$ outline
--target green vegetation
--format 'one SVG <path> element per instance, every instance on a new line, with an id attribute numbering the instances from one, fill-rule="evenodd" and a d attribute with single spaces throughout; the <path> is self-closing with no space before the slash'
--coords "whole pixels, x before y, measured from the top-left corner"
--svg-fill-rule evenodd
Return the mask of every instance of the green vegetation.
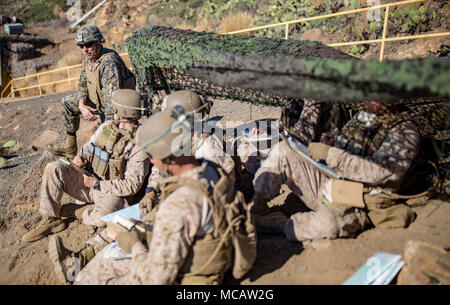
<path id="1" fill-rule="evenodd" d="M 245 0 L 213 0 L 209 1 L 193 0 L 162 0 L 158 1 L 151 1 L 154 7 L 149 11 L 148 16 L 152 14 L 156 15 L 168 24 L 170 24 L 175 19 L 180 19 L 186 22 L 194 23 L 202 18 L 207 19 L 213 19 L 218 20 L 225 15 L 237 11 L 255 11 L 257 7 L 257 1 L 253 0 L 249 1 Z"/>
<path id="2" fill-rule="evenodd" d="M 357 45 L 351 48 L 353 49 L 350 50 L 350 54 L 355 55 L 355 56 L 359 55 L 365 51 L 366 49 L 365 45 Z"/>
<path id="3" fill-rule="evenodd" d="M 15 14 L 18 18 L 22 19 L 24 23 L 34 23 L 52 20 L 57 17 L 55 13 L 58 9 L 65 11 L 71 7 L 67 5 L 67 0 L 40 0 L 36 2 L 31 4 L 20 5 L 16 10 Z"/>
<path id="4" fill-rule="evenodd" d="M 402 10 L 398 9 L 390 13 L 390 19 L 394 26 L 400 29 L 401 32 L 405 32 L 412 33 L 416 31 L 417 26 L 422 25 L 427 29 L 429 21 L 436 19 L 439 13 L 435 10 L 430 10 L 425 6 L 423 5 L 417 8 L 413 6 L 410 6 L 403 9 Z"/>
<path id="5" fill-rule="evenodd" d="M 258 3 L 254 0 L 246 1 L 248 0 L 212 0 L 210 1 L 203 1 L 204 3 L 199 14 L 199 18 L 205 18 L 220 17 L 233 11 L 255 11 Z"/>
<path id="6" fill-rule="evenodd" d="M 235 12 L 259 12 L 254 17 L 255 26 L 264 25 L 294 20 L 304 17 L 311 17 L 323 14 L 336 12 L 341 7 L 348 6 L 348 9 L 359 7 L 359 1 L 355 0 L 325 0 L 323 3 L 315 4 L 308 0 L 274 0 L 269 3 L 266 9 L 258 11 L 258 5 L 259 1 L 255 0 L 213 0 L 209 1 L 191 0 L 161 0 L 157 1 L 152 1 L 154 7 L 149 11 L 149 15 L 154 14 L 169 24 L 173 23 L 174 19 L 179 19 L 189 23 L 199 22 L 200 19 L 214 20 L 214 26 L 218 26 L 217 21 L 226 15 Z M 298 24 L 290 26 L 290 31 L 298 36 L 310 29 L 317 27 L 321 27 L 329 33 L 334 33 L 338 30 L 350 26 L 347 17 L 340 17 L 331 19 L 314 21 L 302 24 Z M 251 33 L 254 36 L 266 37 L 273 38 L 284 38 L 284 27 L 277 27 L 263 30 Z"/>
<path id="7" fill-rule="evenodd" d="M 266 92 L 254 92 L 258 90 L 243 90 L 230 85 L 226 88 L 221 88 L 207 81 L 199 81 L 197 73 L 219 73 L 231 78 L 236 75 L 243 76 L 246 72 L 240 73 L 241 65 L 251 63 L 256 66 L 248 70 L 259 70 L 261 65 L 271 66 L 279 59 L 281 63 L 287 60 L 298 60 L 302 58 L 313 58 L 320 57 L 329 58 L 350 59 L 350 57 L 333 48 L 327 47 L 320 42 L 273 39 L 232 35 L 221 35 L 213 33 L 205 33 L 155 26 L 135 33 L 126 39 L 125 43 L 137 77 L 139 90 L 151 99 L 155 91 L 160 85 L 158 68 L 172 90 L 187 88 L 210 95 L 275 105 L 286 104 L 286 98 L 271 95 Z M 203 74 L 202 79 L 209 78 Z M 286 67 L 292 66 L 286 63 Z M 238 70 L 230 74 L 234 69 Z"/>
<path id="8" fill-rule="evenodd" d="M 358 0 L 344 0 L 343 3 L 344 1 L 344 6 L 350 9 L 355 9 L 359 8 L 360 4 Z"/>
<path id="9" fill-rule="evenodd" d="M 185 1 L 175 0 L 160 0 L 158 5 L 156 5 L 150 10 L 148 15 L 152 14 L 156 15 L 160 18 L 168 21 L 174 18 L 180 18 L 187 21 L 194 19 L 195 17 L 194 11 L 201 7 L 203 1 L 199 0 L 189 0 Z"/>
<path id="10" fill-rule="evenodd" d="M 376 59 L 364 61 L 353 58 L 319 42 L 263 38 L 189 31 L 167 27 L 154 26 L 137 32 L 127 38 L 125 43 L 138 80 L 139 91 L 148 98 L 152 98 L 155 91 L 168 87 L 172 90 L 189 89 L 207 95 L 281 106 L 286 104 L 286 99 L 293 97 L 313 97 L 318 100 L 349 101 L 360 101 L 369 99 L 382 100 L 396 100 L 400 98 L 433 96 L 449 94 L 450 63 L 446 60 L 433 58 L 380 62 Z"/>

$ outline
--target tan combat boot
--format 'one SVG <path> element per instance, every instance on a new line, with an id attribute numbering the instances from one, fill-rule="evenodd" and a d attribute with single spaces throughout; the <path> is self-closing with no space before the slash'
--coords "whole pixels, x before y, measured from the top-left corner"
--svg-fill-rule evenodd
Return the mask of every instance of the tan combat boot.
<path id="1" fill-rule="evenodd" d="M 78 253 L 72 253 L 67 249 L 63 245 L 61 239 L 57 236 L 51 236 L 49 240 L 49 244 L 48 248 L 49 256 L 55 268 L 54 269 L 56 275 L 59 280 L 64 283 L 71 283 L 75 280 L 76 276 L 80 271 L 95 255 L 95 251 L 93 246 L 88 245 Z"/>
<path id="2" fill-rule="evenodd" d="M 40 222 L 36 226 L 36 227 L 29 231 L 29 232 L 22 236 L 22 241 L 27 242 L 33 242 L 41 239 L 46 236 L 50 234 L 59 232 L 65 229 L 67 225 L 61 218 L 55 217 L 50 217 L 44 215 Z"/>
<path id="3" fill-rule="evenodd" d="M 256 225 L 257 233 L 262 234 L 279 234 L 284 235 L 284 230 L 286 222 L 289 219 L 281 212 L 273 212 L 263 216 L 261 215 L 255 215 L 255 221 Z"/>
<path id="4" fill-rule="evenodd" d="M 77 145 L 76 136 L 68 135 L 66 135 L 65 143 L 61 144 L 50 144 L 46 146 L 47 150 L 52 153 L 56 155 L 62 156 L 66 156 L 71 157 L 76 155 L 77 153 Z"/>

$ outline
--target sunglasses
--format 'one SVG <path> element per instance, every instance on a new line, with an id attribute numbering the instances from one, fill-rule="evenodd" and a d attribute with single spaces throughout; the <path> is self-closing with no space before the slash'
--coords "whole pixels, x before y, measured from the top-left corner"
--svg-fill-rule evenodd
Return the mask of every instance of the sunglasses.
<path id="1" fill-rule="evenodd" d="M 80 48 L 81 49 L 85 48 L 83 47 L 91 48 L 94 44 L 96 42 L 91 42 L 84 44 L 80 44 L 78 45 Z"/>

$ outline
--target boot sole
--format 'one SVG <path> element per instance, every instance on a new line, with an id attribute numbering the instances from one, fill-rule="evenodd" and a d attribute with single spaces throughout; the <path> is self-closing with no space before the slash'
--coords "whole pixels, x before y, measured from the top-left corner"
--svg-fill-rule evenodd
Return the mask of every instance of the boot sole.
<path id="1" fill-rule="evenodd" d="M 71 158 L 76 157 L 74 156 L 78 153 L 77 152 L 73 153 L 61 153 L 52 151 L 48 149 L 47 150 L 47 151 L 56 156 L 65 157 Z"/>
<path id="2" fill-rule="evenodd" d="M 57 233 L 62 231 L 66 229 L 67 225 L 63 222 L 61 224 L 51 229 L 47 234 L 43 234 L 30 239 L 26 239 L 22 238 L 22 241 L 27 242 L 32 242 L 37 241 L 51 234 Z"/>
<path id="3" fill-rule="evenodd" d="M 68 152 L 62 152 L 51 149 L 53 148 L 47 147 L 46 146 L 46 150 L 51 153 L 57 156 L 75 156 L 77 154 L 77 150 L 72 151 Z"/>
<path id="4" fill-rule="evenodd" d="M 67 271 L 60 258 L 59 252 L 60 254 L 62 250 L 61 247 L 61 239 L 57 236 L 51 236 L 49 240 L 48 251 L 49 252 L 49 256 L 54 266 L 54 271 L 59 281 L 60 281 L 66 284 L 68 283 L 66 276 Z"/>

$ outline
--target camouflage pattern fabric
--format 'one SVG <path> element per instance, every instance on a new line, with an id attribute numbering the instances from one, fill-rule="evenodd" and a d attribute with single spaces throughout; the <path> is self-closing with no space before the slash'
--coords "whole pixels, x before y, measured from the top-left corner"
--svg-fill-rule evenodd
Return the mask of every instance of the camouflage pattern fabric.
<path id="1" fill-rule="evenodd" d="M 318 127 L 322 112 L 323 105 L 319 102 L 314 100 L 309 99 L 305 99 L 304 104 L 302 111 L 300 115 L 300 119 L 289 129 L 289 132 L 298 138 L 304 143 L 309 143 L 313 141 L 316 136 Z"/>
<path id="2" fill-rule="evenodd" d="M 207 134 L 198 135 L 196 132 L 192 136 L 192 143 L 191 147 L 195 157 L 198 159 L 204 159 L 209 161 L 223 168 L 225 171 L 233 181 L 233 185 L 235 178 L 234 172 L 234 168 L 235 164 L 231 156 L 226 155 L 222 144 L 217 137 Z M 161 182 L 164 178 L 163 173 L 155 166 L 153 166 L 150 175 L 148 179 L 148 187 L 152 187 L 156 192 L 160 192 L 160 186 Z"/>
<path id="3" fill-rule="evenodd" d="M 450 98 L 423 98 L 421 99 L 417 99 L 401 106 L 415 119 L 418 124 L 420 134 L 423 137 L 436 135 L 438 132 L 449 128 L 450 124 Z"/>
<path id="4" fill-rule="evenodd" d="M 139 91 L 151 97 L 160 86 L 170 90 L 177 89 L 180 85 L 171 81 L 181 78 L 173 76 L 180 73 L 184 76 L 184 88 L 210 95 L 258 103 L 267 103 L 282 106 L 288 98 L 311 98 L 322 101 L 345 102 L 372 100 L 388 101 L 396 104 L 399 99 L 450 95 L 450 62 L 445 58 L 408 59 L 399 61 L 358 60 L 340 52 L 319 42 L 273 39 L 259 37 L 235 36 L 196 32 L 157 26 L 136 32 L 125 41 L 134 70 L 137 75 Z M 276 99 L 254 98 L 265 94 Z"/>
<path id="5" fill-rule="evenodd" d="M 160 187 L 162 179 L 164 179 L 164 175 L 156 166 L 152 166 L 151 170 L 151 174 L 149 176 L 147 184 L 147 187 L 150 187 L 158 193 L 160 192 Z"/>
<path id="6" fill-rule="evenodd" d="M 116 196 L 120 196 L 127 197 L 136 194 L 139 190 L 144 182 L 145 178 L 149 172 L 149 161 L 146 153 L 143 151 L 136 145 L 131 142 L 128 142 L 125 147 L 121 155 L 116 157 L 120 158 L 124 156 L 126 163 L 124 178 L 111 180 L 100 181 L 100 188 L 102 192 L 110 193 Z M 83 151 L 88 151 L 90 143 L 95 143 L 105 127 L 115 122 L 109 120 L 104 123 L 98 128 L 94 134 L 83 146 Z"/>
<path id="7" fill-rule="evenodd" d="M 345 150 L 351 153 L 364 156 L 371 155 L 377 150 L 385 139 L 388 131 L 396 125 L 406 121 L 416 122 L 407 112 L 392 113 L 388 113 L 384 115 L 377 116 L 363 111 L 361 111 L 348 122 L 341 131 L 334 131 L 336 138 L 334 146 Z"/>
<path id="8" fill-rule="evenodd" d="M 138 192 L 144 182 L 149 170 L 149 162 L 147 156 L 134 144 L 128 143 L 123 153 L 127 162 L 126 165 L 125 174 L 123 179 L 109 180 L 104 180 L 100 181 L 100 190 L 97 190 L 85 187 L 83 181 L 83 175 L 72 167 L 72 166 L 60 161 L 49 163 L 45 168 L 41 187 L 40 208 L 41 214 L 56 217 L 60 217 L 62 194 L 66 193 L 75 198 L 83 202 L 94 203 L 93 210 L 86 209 L 83 215 L 83 219 L 86 224 L 99 226 L 103 226 L 104 222 L 99 218 L 116 210 L 124 208 L 127 203 L 127 198 Z M 84 145 L 83 149 L 87 151 L 90 142 L 94 143 L 105 126 L 112 123 L 112 121 L 107 121 L 100 126 L 88 142 Z"/>
<path id="9" fill-rule="evenodd" d="M 269 201 L 279 195 L 282 184 L 286 184 L 292 191 L 296 195 L 302 200 L 311 211 L 309 212 L 299 212 L 294 214 L 289 218 L 284 227 L 284 233 L 289 240 L 300 241 L 315 239 L 333 239 L 341 237 L 352 237 L 363 229 L 369 223 L 365 212 L 355 208 L 347 210 L 343 216 L 333 208 L 326 206 L 321 203 L 321 187 L 326 183 L 329 178 L 324 175 L 316 168 L 305 162 L 284 142 L 281 142 L 272 148 L 267 159 L 263 161 L 253 180 L 255 193 L 254 198 L 255 206 Z"/>
<path id="10" fill-rule="evenodd" d="M 363 157 L 363 156 L 356 155 L 335 147 L 330 148 L 326 162 L 328 166 L 347 179 L 362 182 L 369 186 L 376 186 L 396 192 L 401 184 L 407 171 L 411 166 L 420 149 L 420 136 L 416 124 L 410 121 L 406 121 L 393 127 L 387 134 L 384 140 L 377 150 L 372 155 Z"/>
<path id="11" fill-rule="evenodd" d="M 80 121 L 80 117 L 81 113 L 79 109 L 78 102 L 79 101 L 78 94 L 74 94 L 66 96 L 62 99 L 62 113 L 64 121 L 64 126 L 67 133 L 74 136 L 79 128 Z M 110 111 L 106 116 L 104 112 L 95 111 L 94 114 L 99 115 L 102 122 L 113 119 L 113 112 Z M 85 105 L 95 108 L 95 105 L 88 99 Z"/>
<path id="12" fill-rule="evenodd" d="M 101 61 L 99 69 L 100 69 L 101 84 L 104 104 L 103 106 L 96 106 L 90 101 L 87 86 L 87 81 L 84 62 L 89 59 L 83 58 L 81 65 L 81 72 L 78 87 L 78 93 L 75 95 L 70 95 L 63 98 L 62 103 L 62 112 L 64 120 L 64 125 L 67 133 L 74 136 L 79 128 L 80 117 L 81 113 L 78 106 L 79 99 L 85 99 L 89 107 L 97 108 L 97 111 L 93 113 L 100 116 L 101 122 L 113 118 L 114 110 L 111 104 L 111 96 L 114 91 L 122 87 L 125 80 L 128 76 L 128 70 L 123 63 L 119 56 L 114 50 L 103 48 L 99 56 L 99 57 L 106 53 L 114 52 L 115 56 L 107 56 Z"/>
<path id="13" fill-rule="evenodd" d="M 77 171 L 71 166 L 61 161 L 58 161 L 47 164 L 45 168 L 41 187 L 40 206 L 39 210 L 41 214 L 56 217 L 60 217 L 60 213 L 62 205 L 60 201 L 64 193 L 68 194 L 72 197 L 83 202 L 89 203 L 94 202 L 94 206 L 90 209 L 86 209 L 82 215 L 84 223 L 88 225 L 100 226 L 104 226 L 104 222 L 100 218 L 105 215 L 125 207 L 127 203 L 124 197 L 116 196 L 106 192 L 102 192 L 85 187 L 83 183 L 83 175 Z"/>
<path id="14" fill-rule="evenodd" d="M 235 164 L 233 158 L 225 153 L 225 147 L 223 147 L 223 141 L 219 141 L 221 140 L 213 134 L 202 134 L 194 133 L 192 137 L 192 150 L 196 159 L 204 159 L 209 161 L 223 168 L 225 172 L 232 180 L 234 185 L 235 178 L 234 171 Z"/>
<path id="15" fill-rule="evenodd" d="M 92 25 L 88 25 L 79 29 L 76 34 L 75 39 L 75 43 L 78 44 L 85 44 L 91 42 L 99 42 L 103 43 L 105 41 L 103 36 L 100 30 L 96 26 Z"/>
<path id="16" fill-rule="evenodd" d="M 100 79 L 101 89 L 103 93 L 103 97 L 104 107 L 98 110 L 108 115 L 113 114 L 113 109 L 111 105 L 111 94 L 118 89 L 122 88 L 125 81 L 129 76 L 129 71 L 124 64 L 118 53 L 112 49 L 103 48 L 99 55 L 99 58 L 106 53 L 113 53 L 113 56 L 107 56 L 103 58 L 99 66 L 100 72 Z M 81 71 L 78 88 L 79 99 L 87 99 L 88 97 L 87 81 L 85 68 L 86 66 L 85 62 L 91 60 L 83 58 L 81 65 Z"/>
<path id="17" fill-rule="evenodd" d="M 214 227 L 206 197 L 202 192 L 188 187 L 181 187 L 161 202 L 155 218 L 152 240 L 148 252 L 142 243 L 137 243 L 132 247 L 132 260 L 115 261 L 104 257 L 105 248 L 76 276 L 75 284 L 173 284 L 195 238 L 200 237 L 213 232 Z M 218 173 L 205 163 L 200 166 L 187 172 L 181 176 L 199 180 L 203 183 L 213 185 L 219 178 Z"/>
<path id="18" fill-rule="evenodd" d="M 283 126 L 292 134 L 304 143 L 309 143 L 315 139 L 320 131 L 319 125 L 323 110 L 323 103 L 321 103 L 311 99 L 305 99 L 304 104 L 298 119 L 291 128 L 287 127 L 287 124 Z M 260 166 L 262 161 L 267 157 L 270 151 L 270 146 L 265 144 L 263 148 L 257 143 L 252 143 L 244 138 L 240 138 L 236 143 L 237 148 L 236 151 L 237 155 L 241 158 L 243 165 L 246 171 L 254 175 Z"/>
<path id="19" fill-rule="evenodd" d="M 285 226 L 285 234 L 289 239 L 298 240 L 345 237 L 353 236 L 363 229 L 368 222 L 364 211 L 354 208 L 341 213 L 332 207 L 322 204 L 322 188 L 329 179 L 316 168 L 306 163 L 286 143 L 282 142 L 272 148 L 267 159 L 263 162 L 254 179 L 255 203 L 261 205 L 276 197 L 282 184 L 286 183 L 289 187 L 312 211 L 304 213 L 300 212 L 292 215 Z M 376 152 L 371 155 L 365 157 L 353 154 L 336 147 L 330 147 L 326 161 L 328 166 L 345 179 L 361 182 L 367 186 L 378 187 L 395 192 L 400 186 L 419 151 L 420 145 L 420 135 L 414 123 L 410 121 L 406 121 L 390 129 L 383 142 Z"/>

